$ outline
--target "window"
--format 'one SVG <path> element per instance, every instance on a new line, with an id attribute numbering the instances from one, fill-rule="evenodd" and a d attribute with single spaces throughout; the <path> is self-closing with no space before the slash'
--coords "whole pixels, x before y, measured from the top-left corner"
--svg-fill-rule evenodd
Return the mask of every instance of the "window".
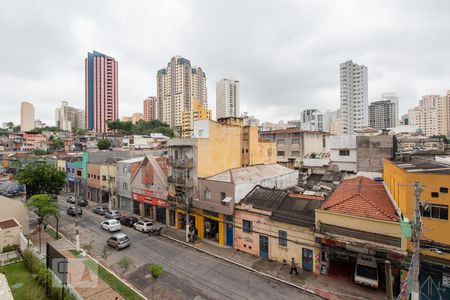
<path id="1" fill-rule="evenodd" d="M 279 245 L 282 246 L 287 246 L 287 232 L 282 230 L 279 230 Z"/>
<path id="2" fill-rule="evenodd" d="M 124 181 L 122 185 L 124 189 L 127 189 L 127 183 L 125 182 Z"/>
<path id="3" fill-rule="evenodd" d="M 277 156 L 284 156 L 285 154 L 285 152 L 283 151 L 277 151 Z"/>
<path id="4" fill-rule="evenodd" d="M 78 170 L 77 171 L 77 176 L 82 176 L 82 171 Z"/>
<path id="5" fill-rule="evenodd" d="M 105 180 L 103 181 L 107 180 L 105 175 L 102 175 L 102 180 Z"/>
<path id="6" fill-rule="evenodd" d="M 127 171 L 127 167 L 123 167 L 123 173 L 126 173 Z"/>
<path id="7" fill-rule="evenodd" d="M 248 233 L 252 231 L 252 221 L 247 220 L 243 220 L 243 231 Z"/>
<path id="8" fill-rule="evenodd" d="M 206 187 L 204 190 L 204 197 L 206 200 L 210 200 L 211 198 L 211 191 Z"/>
<path id="9" fill-rule="evenodd" d="M 448 188 L 446 187 L 440 187 L 440 192 L 443 193 L 448 193 Z"/>
<path id="10" fill-rule="evenodd" d="M 300 156 L 300 152 L 298 151 L 292 151 L 292 156 L 299 157 Z"/>
<path id="11" fill-rule="evenodd" d="M 224 192 L 220 192 L 220 199 L 221 201 L 225 199 L 226 197 L 226 193 Z"/>
<path id="12" fill-rule="evenodd" d="M 439 198 L 439 193 L 437 192 L 431 192 L 431 197 L 434 198 Z"/>
<path id="13" fill-rule="evenodd" d="M 293 138 L 292 140 L 292 144 L 299 144 L 299 139 L 297 138 Z"/>
<path id="14" fill-rule="evenodd" d="M 348 156 L 350 155 L 350 151 L 348 150 L 339 150 L 339 156 Z"/>
<path id="15" fill-rule="evenodd" d="M 277 144 L 280 145 L 284 145 L 284 139 L 277 139 Z"/>
<path id="16" fill-rule="evenodd" d="M 430 204 L 428 208 L 428 209 L 421 208 L 423 217 L 431 218 L 435 219 L 448 220 L 448 206 L 446 205 L 440 205 Z"/>
<path id="17" fill-rule="evenodd" d="M 326 139 L 324 135 L 322 139 L 322 144 L 323 148 L 326 148 Z"/>

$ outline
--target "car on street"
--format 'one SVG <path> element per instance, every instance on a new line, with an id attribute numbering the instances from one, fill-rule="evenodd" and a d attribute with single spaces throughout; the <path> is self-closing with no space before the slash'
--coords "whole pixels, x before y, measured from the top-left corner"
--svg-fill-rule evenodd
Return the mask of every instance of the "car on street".
<path id="1" fill-rule="evenodd" d="M 136 217 L 132 216 L 124 216 L 120 218 L 120 223 L 128 227 L 133 227 L 133 225 L 139 221 Z"/>
<path id="2" fill-rule="evenodd" d="M 105 217 L 108 219 L 116 219 L 116 220 L 120 219 L 121 215 L 119 211 L 115 210 L 109 210 L 105 213 Z"/>
<path id="3" fill-rule="evenodd" d="M 101 228 L 110 232 L 113 232 L 121 230 L 121 226 L 120 222 L 114 219 L 112 220 L 103 221 L 101 224 Z"/>
<path id="4" fill-rule="evenodd" d="M 133 225 L 133 227 L 135 230 L 140 231 L 146 233 L 150 232 L 153 226 L 153 223 L 149 221 L 139 221 Z"/>
<path id="5" fill-rule="evenodd" d="M 123 233 L 117 233 L 113 235 L 107 240 L 107 245 L 116 249 L 117 250 L 119 250 L 130 246 L 130 241 L 127 235 Z"/>
<path id="6" fill-rule="evenodd" d="M 70 206 L 71 207 L 67 208 L 67 214 L 73 216 L 77 215 L 81 216 L 82 214 L 82 209 L 80 207 Z"/>
<path id="7" fill-rule="evenodd" d="M 74 204 L 75 204 L 76 200 L 75 202 L 75 197 L 73 196 L 68 196 L 66 201 L 69 203 Z"/>
<path id="8" fill-rule="evenodd" d="M 77 201 L 78 205 L 82 207 L 86 207 L 88 205 L 88 201 L 87 200 L 83 198 L 81 198 L 77 199 Z"/>
<path id="9" fill-rule="evenodd" d="M 99 215 L 105 215 L 105 214 L 108 210 L 106 208 L 102 207 L 97 207 L 93 209 L 93 212 Z"/>

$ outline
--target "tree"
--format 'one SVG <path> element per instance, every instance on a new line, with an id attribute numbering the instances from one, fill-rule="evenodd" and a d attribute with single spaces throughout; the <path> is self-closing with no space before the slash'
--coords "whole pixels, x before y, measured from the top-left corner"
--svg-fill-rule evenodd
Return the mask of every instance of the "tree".
<path id="1" fill-rule="evenodd" d="M 111 142 L 107 139 L 100 139 L 97 144 L 98 149 L 101 150 L 106 150 L 110 148 L 111 146 Z"/>
<path id="2" fill-rule="evenodd" d="M 109 251 L 109 246 L 105 245 L 104 246 L 103 248 L 100 256 L 104 259 L 105 265 L 107 264 L 107 258 L 112 254 L 110 250 Z"/>
<path id="3" fill-rule="evenodd" d="M 58 218 L 59 214 L 59 209 L 57 201 L 54 197 L 49 195 L 43 194 L 38 194 L 31 196 L 27 203 L 27 207 L 37 215 L 38 219 L 39 243 L 40 251 L 42 251 L 41 246 L 41 237 L 42 225 L 49 216 L 53 216 Z M 58 225 L 57 227 L 57 237 L 58 235 Z"/>
<path id="4" fill-rule="evenodd" d="M 149 270 L 153 277 L 153 278 L 157 279 L 163 272 L 164 271 L 164 267 L 160 264 L 153 264 L 149 266 L 148 265 L 148 270 Z"/>
<path id="5" fill-rule="evenodd" d="M 58 138 L 53 138 L 52 143 L 52 145 L 54 150 L 58 150 L 64 147 L 65 143 L 62 139 Z"/>
<path id="6" fill-rule="evenodd" d="M 92 240 L 89 242 L 81 245 L 81 247 L 87 254 L 91 254 L 91 252 L 93 248 L 95 241 L 96 240 Z"/>
<path id="7" fill-rule="evenodd" d="M 33 151 L 35 155 L 43 155 L 47 154 L 47 151 L 40 149 L 36 149 Z"/>
<path id="8" fill-rule="evenodd" d="M 123 270 L 123 273 L 127 272 L 129 269 L 133 264 L 133 260 L 127 256 L 124 256 L 118 263 L 119 267 Z"/>
<path id="9" fill-rule="evenodd" d="M 26 185 L 27 197 L 30 197 L 37 194 L 50 194 L 57 195 L 62 190 L 66 183 L 66 174 L 64 171 L 60 171 L 55 167 L 46 165 L 40 166 L 32 166 L 30 165 L 23 170 L 18 174 L 17 179 L 20 183 Z"/>
<path id="10" fill-rule="evenodd" d="M 88 130 L 81 128 L 79 128 L 75 130 L 74 133 L 74 134 L 78 136 L 82 136 L 86 135 L 87 131 Z"/>

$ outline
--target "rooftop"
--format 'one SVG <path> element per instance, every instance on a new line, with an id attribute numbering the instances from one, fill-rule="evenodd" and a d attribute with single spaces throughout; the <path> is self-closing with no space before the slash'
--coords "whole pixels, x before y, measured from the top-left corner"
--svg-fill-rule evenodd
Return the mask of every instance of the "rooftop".
<path id="1" fill-rule="evenodd" d="M 209 180 L 227 182 L 239 183 L 252 181 L 265 179 L 293 173 L 296 173 L 296 171 L 280 165 L 278 164 L 269 164 L 265 165 L 257 165 L 253 166 L 230 169 L 215 175 L 207 178 Z"/>
<path id="2" fill-rule="evenodd" d="M 0 228 L 3 229 L 13 228 L 19 226 L 20 226 L 15 219 L 9 219 L 1 221 L 0 222 Z"/>
<path id="3" fill-rule="evenodd" d="M 268 188 L 257 185 L 249 192 L 241 202 L 241 204 L 251 204 L 253 208 L 264 210 L 273 211 L 277 209 L 284 199 L 288 196 L 288 192 L 284 190 Z"/>
<path id="4" fill-rule="evenodd" d="M 273 134 L 282 134 L 301 133 L 307 133 L 320 134 L 329 135 L 329 133 L 328 132 L 314 131 L 303 130 L 295 128 L 287 128 L 285 129 L 280 129 L 269 131 L 264 131 L 260 132 L 260 135 Z"/>
<path id="5" fill-rule="evenodd" d="M 402 169 L 409 173 L 422 173 L 445 174 L 450 174 L 450 163 L 446 161 L 446 158 L 440 157 L 428 158 L 430 157 L 420 157 L 417 156 L 413 157 L 399 158 L 391 161 Z"/>
<path id="6" fill-rule="evenodd" d="M 122 163 L 134 163 L 143 161 L 145 157 L 143 156 L 139 157 L 137 157 L 129 159 L 119 161 Z"/>
<path id="7" fill-rule="evenodd" d="M 321 207 L 322 210 L 334 212 L 349 215 L 388 221 L 399 221 L 395 208 L 384 187 L 380 182 L 363 177 L 356 177 L 356 178 L 344 180 L 336 189 L 332 195 L 328 199 Z"/>

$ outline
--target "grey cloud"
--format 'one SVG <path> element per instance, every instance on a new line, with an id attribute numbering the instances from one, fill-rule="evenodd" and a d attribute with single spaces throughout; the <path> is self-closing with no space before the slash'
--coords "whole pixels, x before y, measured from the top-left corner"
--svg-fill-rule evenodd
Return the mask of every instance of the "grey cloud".
<path id="1" fill-rule="evenodd" d="M 424 94 L 443 94 L 449 89 L 450 65 L 448 58 L 450 44 L 446 38 L 450 33 L 447 15 L 450 5 L 447 1 L 195 1 L 108 1 L 81 1 L 69 3 L 58 1 L 3 1 L 0 10 L 0 83 L 0 102 L 11 105 L 0 105 L 0 122 L 19 121 L 19 102 L 25 98 L 36 105 L 36 117 L 53 124 L 53 110 L 63 100 L 68 100 L 73 106 L 84 107 L 84 59 L 87 52 L 94 49 L 115 57 L 119 62 L 120 116 L 142 110 L 142 101 L 145 97 L 156 94 L 156 71 L 165 66 L 172 56 L 181 54 L 206 71 L 208 85 L 208 98 L 211 108 L 215 108 L 215 82 L 227 76 L 241 81 L 241 108 L 263 120 L 297 119 L 301 110 L 306 108 L 335 109 L 339 106 L 339 63 L 351 59 L 369 67 L 369 101 L 377 100 L 381 92 L 393 91 L 399 95 L 401 113 L 417 104 L 417 100 Z"/>

